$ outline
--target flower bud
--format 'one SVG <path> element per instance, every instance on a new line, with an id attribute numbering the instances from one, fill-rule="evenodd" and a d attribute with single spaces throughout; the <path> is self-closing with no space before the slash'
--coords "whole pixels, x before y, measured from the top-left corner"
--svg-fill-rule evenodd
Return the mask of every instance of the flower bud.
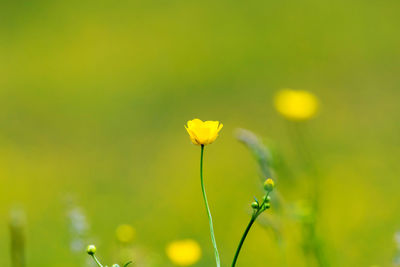
<path id="1" fill-rule="evenodd" d="M 273 190 L 275 185 L 274 181 L 270 178 L 268 178 L 264 183 L 264 188 L 267 192 L 271 192 Z"/>
<path id="2" fill-rule="evenodd" d="M 117 264 L 113 264 L 112 267 L 121 267 Z"/>
<path id="3" fill-rule="evenodd" d="M 258 209 L 259 207 L 259 203 L 257 202 L 253 202 L 252 201 L 251 206 L 253 209 Z"/>
<path id="4" fill-rule="evenodd" d="M 265 195 L 263 198 L 264 201 L 266 202 L 270 202 L 271 198 L 269 195 Z"/>
<path id="5" fill-rule="evenodd" d="M 87 253 L 90 255 L 94 255 L 96 251 L 96 247 L 93 245 L 89 245 L 87 248 Z"/>
<path id="6" fill-rule="evenodd" d="M 264 203 L 263 207 L 265 208 L 263 209 L 269 209 L 271 205 L 269 202 L 265 202 L 267 203 Z"/>

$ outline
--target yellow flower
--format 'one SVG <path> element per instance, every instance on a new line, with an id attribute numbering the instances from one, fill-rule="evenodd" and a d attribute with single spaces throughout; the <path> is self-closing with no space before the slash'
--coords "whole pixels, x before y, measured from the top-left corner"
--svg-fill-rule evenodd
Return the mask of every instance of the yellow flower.
<path id="1" fill-rule="evenodd" d="M 285 117 L 290 120 L 306 120 L 312 118 L 317 113 L 318 107 L 318 100 L 315 95 L 308 91 L 302 90 L 283 89 L 278 92 L 275 97 L 275 106 L 278 112 Z"/>
<path id="2" fill-rule="evenodd" d="M 174 241 L 168 244 L 166 248 L 166 253 L 169 258 L 175 265 L 180 266 L 189 266 L 194 264 L 199 261 L 202 252 L 200 247 L 198 243 L 194 240 L 190 239 L 186 239 L 184 240 Z"/>
<path id="3" fill-rule="evenodd" d="M 195 119 L 187 122 L 187 127 L 185 124 L 185 127 L 187 131 L 190 136 L 191 141 L 196 145 L 205 145 L 210 144 L 215 141 L 215 140 L 218 136 L 219 131 L 223 128 L 223 124 L 218 121 L 206 121 L 204 122 L 199 119 Z"/>
<path id="4" fill-rule="evenodd" d="M 123 225 L 119 225 L 116 230 L 116 236 L 118 241 L 122 243 L 129 243 L 133 241 L 135 237 L 136 233 L 136 231 L 131 225 L 125 224 L 121 224 Z"/>

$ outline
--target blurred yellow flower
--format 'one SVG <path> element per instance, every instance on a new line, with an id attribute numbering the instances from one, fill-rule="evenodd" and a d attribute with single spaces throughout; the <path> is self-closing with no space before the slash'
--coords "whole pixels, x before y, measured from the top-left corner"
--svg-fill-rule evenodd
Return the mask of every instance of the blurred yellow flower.
<path id="1" fill-rule="evenodd" d="M 318 100 L 315 95 L 308 91 L 302 90 L 282 89 L 276 94 L 275 99 L 275 106 L 278 112 L 286 118 L 290 120 L 306 120 L 312 118 L 317 113 L 318 107 Z"/>
<path id="2" fill-rule="evenodd" d="M 200 247 L 198 243 L 194 240 L 190 239 L 186 239 L 184 240 L 174 241 L 168 244 L 166 249 L 166 253 L 169 258 L 175 265 L 180 266 L 189 266 L 194 264 L 200 260 L 202 252 Z"/>
<path id="3" fill-rule="evenodd" d="M 218 121 L 206 121 L 204 122 L 199 119 L 194 119 L 187 122 L 187 127 L 185 124 L 185 127 L 189 135 L 192 142 L 196 145 L 205 145 L 210 144 L 215 141 L 215 140 L 218 136 L 219 131 L 223 128 L 223 124 Z"/>
<path id="4" fill-rule="evenodd" d="M 123 225 L 119 225 L 116 230 L 116 236 L 118 241 L 122 243 L 129 243 L 133 241 L 135 237 L 136 233 L 136 231 L 131 225 L 125 224 L 121 224 Z"/>

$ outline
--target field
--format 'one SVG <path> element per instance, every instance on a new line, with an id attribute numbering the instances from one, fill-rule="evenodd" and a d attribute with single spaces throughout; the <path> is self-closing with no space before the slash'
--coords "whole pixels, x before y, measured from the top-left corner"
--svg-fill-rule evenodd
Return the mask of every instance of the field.
<path id="1" fill-rule="evenodd" d="M 237 140 L 238 129 L 248 129 L 272 152 L 275 187 L 270 197 L 278 194 L 284 198 L 285 210 L 280 213 L 278 223 L 272 227 L 266 219 L 279 213 L 274 201 L 254 225 L 243 246 L 237 265 L 249 267 L 280 266 L 353 266 L 396 266 L 396 256 L 400 251 L 394 236 L 400 229 L 400 148 L 400 19 L 400 2 L 395 0 L 367 1 L 354 0 L 250 1 L 16 1 L 5 0 L 0 5 L 0 266 L 12 266 L 10 254 L 10 217 L 21 218 L 26 251 L 26 264 L 12 267 L 52 266 L 56 267 L 95 266 L 85 251 L 88 244 L 96 244 L 98 257 L 107 266 L 131 259 L 137 267 L 175 266 L 167 251 L 171 242 L 190 239 L 202 250 L 192 266 L 216 266 L 200 184 L 199 171 L 200 148 L 192 143 L 183 125 L 195 118 L 220 121 L 224 126 L 215 142 L 205 147 L 204 175 L 222 266 L 230 266 L 241 236 L 251 216 L 253 197 L 262 198 L 264 177 L 255 158 L 244 144 Z M 284 88 L 307 90 L 317 98 L 318 110 L 312 118 L 299 121 L 287 120 L 275 107 L 276 95 Z M 307 248 L 308 239 L 304 235 L 304 215 L 310 207 L 309 194 L 318 183 L 318 212 L 313 213 L 318 241 Z M 323 251 L 326 264 L 315 259 L 316 249 Z"/>

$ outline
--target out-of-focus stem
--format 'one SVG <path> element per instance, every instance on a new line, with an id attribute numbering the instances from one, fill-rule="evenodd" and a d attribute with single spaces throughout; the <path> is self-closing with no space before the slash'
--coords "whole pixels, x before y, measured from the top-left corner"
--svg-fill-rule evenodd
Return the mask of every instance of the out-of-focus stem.
<path id="1" fill-rule="evenodd" d="M 303 222 L 303 230 L 307 236 L 303 239 L 305 239 L 319 267 L 328 267 L 329 264 L 325 257 L 321 242 L 316 232 L 317 224 L 317 216 L 319 212 L 320 190 L 320 176 L 317 168 L 314 162 L 312 154 L 309 150 L 304 133 L 299 124 L 295 123 L 287 126 L 291 126 L 289 130 L 291 134 L 293 144 L 299 154 L 299 155 L 311 178 L 312 188 L 310 196 L 311 206 L 311 216 L 312 220 L 309 222 Z"/>
<path id="2" fill-rule="evenodd" d="M 25 216 L 22 210 L 13 210 L 10 215 L 10 223 L 9 223 L 11 239 L 11 261 L 12 267 L 25 267 Z"/>

